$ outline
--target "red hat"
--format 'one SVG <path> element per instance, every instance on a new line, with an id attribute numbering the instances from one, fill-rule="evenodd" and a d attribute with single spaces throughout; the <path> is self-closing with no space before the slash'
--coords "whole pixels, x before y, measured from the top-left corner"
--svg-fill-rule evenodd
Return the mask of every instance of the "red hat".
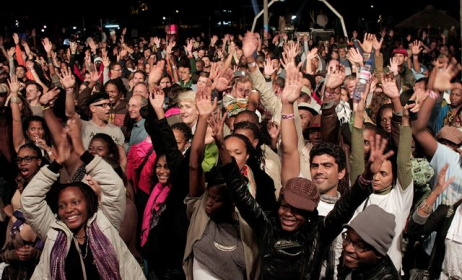
<path id="1" fill-rule="evenodd" d="M 401 54 L 405 56 L 406 58 L 408 55 L 408 54 L 407 50 L 403 48 L 398 48 L 400 49 L 394 49 L 391 56 L 393 57 L 396 54 Z"/>

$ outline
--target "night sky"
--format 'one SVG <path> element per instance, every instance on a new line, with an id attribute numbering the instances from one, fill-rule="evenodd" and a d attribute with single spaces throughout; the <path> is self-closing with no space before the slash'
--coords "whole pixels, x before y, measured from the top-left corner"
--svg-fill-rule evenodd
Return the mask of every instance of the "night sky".
<path id="1" fill-rule="evenodd" d="M 195 24 L 205 27 L 211 22 L 217 22 L 222 16 L 215 11 L 229 10 L 233 12 L 224 17 L 239 17 L 239 22 L 250 27 L 254 14 L 250 0 L 213 1 L 195 0 L 166 1 L 152 0 L 127 0 L 123 2 L 119 1 L 98 0 L 62 1 L 53 0 L 51 1 L 25 1 L 20 3 L 13 1 L 3 1 L 0 10 L 0 26 L 8 28 L 2 28 L 2 31 L 15 29 L 14 21 L 19 19 L 21 26 L 32 25 L 41 29 L 44 24 L 50 27 L 67 26 L 80 26 L 84 25 L 89 29 L 96 26 L 102 18 L 103 23 L 116 22 L 131 28 L 138 26 L 160 26 L 170 23 Z M 376 24 L 379 14 L 383 19 L 382 26 L 393 26 L 418 11 L 424 9 L 426 5 L 431 4 L 438 9 L 445 10 L 455 19 L 459 20 L 459 0 L 414 0 L 405 2 L 401 0 L 362 0 L 356 1 L 334 0 L 327 1 L 343 15 L 349 32 L 364 22 L 370 22 L 368 29 L 378 29 L 380 25 Z M 329 12 L 327 7 L 319 1 L 313 0 L 287 0 L 276 3 L 270 8 L 271 20 L 270 25 L 276 25 L 278 16 L 286 16 L 298 13 L 299 17 L 295 24 L 299 30 L 307 30 L 311 21 L 309 10 L 318 12 L 320 8 L 327 11 L 332 23 L 335 18 L 333 14 Z M 146 2 L 150 10 L 134 16 L 129 13 L 133 7 L 139 7 L 140 2 Z M 262 4 L 262 0 L 255 0 L 255 2 Z M 217 25 L 212 25 L 212 30 Z"/>

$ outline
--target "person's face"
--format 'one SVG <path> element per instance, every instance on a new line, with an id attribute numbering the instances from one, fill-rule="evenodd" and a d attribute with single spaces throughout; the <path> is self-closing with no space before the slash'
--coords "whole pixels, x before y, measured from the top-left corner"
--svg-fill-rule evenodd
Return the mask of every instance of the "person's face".
<path id="1" fill-rule="evenodd" d="M 202 49 L 198 51 L 198 56 L 199 58 L 203 58 L 205 55 L 205 50 L 202 50 Z"/>
<path id="2" fill-rule="evenodd" d="M 135 85 L 136 84 L 140 82 L 144 82 L 145 80 L 145 78 L 143 74 L 141 73 L 135 73 L 133 77 L 133 81 Z"/>
<path id="3" fill-rule="evenodd" d="M 239 168 L 241 170 L 243 169 L 249 156 L 248 153 L 246 146 L 243 140 L 240 139 L 236 137 L 229 137 L 226 141 L 225 139 L 225 144 L 226 148 L 231 156 L 234 157 Z"/>
<path id="4" fill-rule="evenodd" d="M 111 79 L 115 79 L 116 78 L 121 77 L 122 71 L 122 67 L 120 65 L 116 65 L 112 68 L 110 72 L 111 72 Z"/>
<path id="5" fill-rule="evenodd" d="M 364 145 L 364 155 L 365 157 L 369 155 L 370 151 L 371 148 L 369 139 L 372 137 L 375 137 L 375 132 L 372 130 L 368 129 L 364 129 L 363 131 Z"/>
<path id="6" fill-rule="evenodd" d="M 335 157 L 325 154 L 314 156 L 314 157 L 310 166 L 311 176 L 314 184 L 318 189 L 321 194 L 336 195 L 336 188 L 338 184 L 339 180 L 343 178 L 345 174 L 345 170 L 339 171 L 338 165 L 335 161 Z"/>
<path id="7" fill-rule="evenodd" d="M 159 183 L 163 184 L 167 184 L 170 174 L 170 170 L 166 160 L 166 156 L 164 155 L 162 155 L 159 159 L 155 167 L 156 176 L 157 176 Z"/>
<path id="8" fill-rule="evenodd" d="M 147 61 L 149 59 L 151 54 L 151 50 L 150 49 L 146 49 L 144 52 L 144 56 Z"/>
<path id="9" fill-rule="evenodd" d="M 200 58 L 203 60 L 201 61 L 204 61 L 205 66 L 210 66 L 211 64 L 210 59 L 209 58 L 204 56 L 205 57 Z"/>
<path id="10" fill-rule="evenodd" d="M 415 91 L 419 89 L 425 90 L 426 88 L 426 83 L 425 81 L 421 81 L 417 83 L 416 82 L 413 88 L 414 90 Z"/>
<path id="11" fill-rule="evenodd" d="M 186 82 L 190 80 L 191 76 L 192 76 L 189 68 L 183 67 L 179 67 L 179 73 L 180 79 L 184 82 Z"/>
<path id="12" fill-rule="evenodd" d="M 205 210 L 207 215 L 212 218 L 217 218 L 223 216 L 223 215 L 226 210 L 224 209 L 228 208 L 225 200 L 224 197 L 226 189 L 223 187 L 218 187 L 214 186 L 207 189 L 208 195 L 207 201 L 206 202 L 206 206 Z"/>
<path id="13" fill-rule="evenodd" d="M 167 77 L 165 77 L 160 80 L 160 85 L 161 89 L 163 89 L 167 87 L 171 87 L 171 82 L 169 78 Z"/>
<path id="14" fill-rule="evenodd" d="M 462 97 L 461 90 L 459 89 L 455 89 L 451 91 L 450 96 L 451 107 L 457 107 L 461 105 L 462 103 Z"/>
<path id="15" fill-rule="evenodd" d="M 392 186 L 391 185 L 393 181 L 393 175 L 392 166 L 391 162 L 387 160 L 383 162 L 379 172 L 374 175 L 373 180 L 373 190 L 376 191 L 380 191 L 387 188 L 387 187 Z"/>
<path id="16" fill-rule="evenodd" d="M 86 223 L 88 219 L 88 207 L 87 202 L 84 195 L 80 189 L 76 187 L 67 187 L 59 193 L 58 200 L 58 214 L 60 218 L 66 225 L 70 229 L 79 232 L 83 228 Z"/>
<path id="17" fill-rule="evenodd" d="M 391 126 L 392 114 L 392 110 L 391 108 L 387 108 L 383 110 L 381 116 L 381 124 L 384 129 L 387 133 L 391 133 Z"/>
<path id="18" fill-rule="evenodd" d="M 311 62 L 312 70 L 313 68 L 316 72 L 317 67 L 318 68 L 319 63 L 319 59 L 320 58 L 316 57 L 312 59 Z"/>
<path id="19" fill-rule="evenodd" d="M 256 139 L 254 134 L 253 134 L 252 130 L 248 129 L 238 129 L 234 131 L 234 134 L 239 134 L 247 137 L 252 144 L 253 147 L 255 148 L 258 144 L 258 139 Z"/>
<path id="20" fill-rule="evenodd" d="M 287 232 L 292 232 L 296 231 L 307 222 L 306 218 L 302 215 L 300 210 L 297 208 L 291 206 L 285 199 L 286 198 L 282 198 L 278 211 L 278 214 L 282 229 Z"/>
<path id="21" fill-rule="evenodd" d="M 197 89 L 200 90 L 205 89 L 207 85 L 208 79 L 207 77 L 200 76 L 197 82 Z"/>
<path id="22" fill-rule="evenodd" d="M 339 55 L 337 51 L 333 51 L 331 54 L 331 59 L 337 60 L 339 57 Z"/>
<path id="23" fill-rule="evenodd" d="M 106 100 L 101 100 L 90 105 L 93 116 L 93 117 L 105 122 L 106 121 L 108 121 L 110 113 L 110 106 L 109 99 L 104 99 Z"/>
<path id="24" fill-rule="evenodd" d="M 204 67 L 203 68 L 203 63 L 199 61 L 197 61 L 195 62 L 196 66 L 196 71 L 201 72 L 199 71 L 203 71 Z"/>
<path id="25" fill-rule="evenodd" d="M 40 92 L 35 84 L 31 84 L 26 87 L 26 98 L 29 103 L 33 101 L 35 101 L 39 99 L 41 94 L 41 92 Z"/>
<path id="26" fill-rule="evenodd" d="M 309 127 L 310 122 L 313 117 L 313 115 L 310 111 L 302 109 L 299 109 L 299 113 L 301 122 L 302 130 L 303 130 Z"/>
<path id="27" fill-rule="evenodd" d="M 338 51 L 339 57 L 343 59 L 346 59 L 346 50 L 344 48 L 340 48 Z"/>
<path id="28" fill-rule="evenodd" d="M 34 141 L 38 139 L 44 139 L 45 132 L 43 127 L 42 122 L 38 121 L 31 121 L 26 132 L 29 137 L 32 141 Z"/>
<path id="29" fill-rule="evenodd" d="M 249 95 L 252 89 L 252 84 L 251 82 L 247 82 L 243 83 L 240 82 L 235 85 L 234 95 L 233 96 L 237 98 L 244 98 L 244 97 Z"/>
<path id="30" fill-rule="evenodd" d="M 186 139 L 184 135 L 181 131 L 177 129 L 173 129 L 174 136 L 179 150 L 182 152 L 183 152 L 188 148 L 190 144 L 188 140 Z"/>
<path id="31" fill-rule="evenodd" d="M 271 62 L 273 68 L 277 70 L 275 71 L 279 70 L 280 64 L 278 59 L 272 59 Z"/>
<path id="32" fill-rule="evenodd" d="M 108 83 L 105 88 L 105 90 L 108 94 L 109 96 L 109 100 L 111 104 L 117 104 L 120 99 L 121 95 L 118 89 L 114 84 Z"/>
<path id="33" fill-rule="evenodd" d="M 183 101 L 179 102 L 180 113 L 182 118 L 182 121 L 189 125 L 188 126 L 192 127 L 195 123 L 197 119 L 198 115 L 198 113 L 196 105 L 188 101 Z"/>
<path id="34" fill-rule="evenodd" d="M 344 265 L 350 269 L 354 269 L 374 264 L 381 257 L 374 251 L 376 250 L 371 249 L 353 229 L 348 229 L 345 235 L 343 243 L 343 261 Z"/>
<path id="35" fill-rule="evenodd" d="M 133 96 L 141 96 L 147 98 L 148 98 L 148 90 L 146 85 L 144 84 L 137 84 L 133 89 Z"/>
<path id="36" fill-rule="evenodd" d="M 395 54 L 393 57 L 393 59 L 395 59 L 398 65 L 398 66 L 402 66 L 404 64 L 405 60 L 406 57 L 402 54 L 398 53 L 399 54 Z"/>
<path id="37" fill-rule="evenodd" d="M 134 69 L 134 62 L 130 60 L 129 60 L 127 61 L 126 62 L 126 67 L 129 69 Z"/>
<path id="38" fill-rule="evenodd" d="M 27 148 L 23 148 L 21 149 L 20 149 L 17 155 L 16 162 L 19 170 L 21 174 L 24 179 L 28 180 L 32 178 L 39 171 L 41 163 L 41 161 L 37 156 L 34 150 Z"/>
<path id="39" fill-rule="evenodd" d="M 312 145 L 316 145 L 322 142 L 321 133 L 320 128 L 311 128 L 309 131 L 308 138 L 309 136 L 309 141 Z"/>
<path id="40" fill-rule="evenodd" d="M 356 85 L 356 81 L 353 79 L 349 80 L 347 80 L 346 84 L 346 88 L 349 93 L 350 96 L 352 96 Z"/>
<path id="41" fill-rule="evenodd" d="M 25 77 L 26 73 L 25 69 L 22 67 L 17 67 L 15 73 L 16 71 L 17 78 L 19 79 L 23 79 Z"/>
<path id="42" fill-rule="evenodd" d="M 108 144 L 104 141 L 103 140 L 98 138 L 95 138 L 91 140 L 91 141 L 88 148 L 89 153 L 93 155 L 97 155 L 101 157 L 108 157 L 109 155 L 109 151 Z"/>
<path id="43" fill-rule="evenodd" d="M 91 81 L 91 77 L 90 73 L 85 73 L 84 82 L 90 82 Z"/>
<path id="44" fill-rule="evenodd" d="M 302 78 L 302 84 L 308 88 L 308 89 L 312 90 L 312 88 L 316 85 L 311 85 L 311 84 L 310 80 L 306 78 Z"/>
<path id="45" fill-rule="evenodd" d="M 128 110 L 130 118 L 136 121 L 137 122 L 141 120 L 142 118 L 141 114 L 140 113 L 141 104 L 140 99 L 138 96 L 132 96 L 134 97 L 130 98 L 128 105 Z"/>

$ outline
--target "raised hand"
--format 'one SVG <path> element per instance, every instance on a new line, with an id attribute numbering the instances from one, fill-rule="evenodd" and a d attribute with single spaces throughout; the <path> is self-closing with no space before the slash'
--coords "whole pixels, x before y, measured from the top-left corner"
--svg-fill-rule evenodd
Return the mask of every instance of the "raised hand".
<path id="1" fill-rule="evenodd" d="M 77 50 L 78 44 L 75 42 L 71 42 L 70 45 L 71 54 L 75 55 Z"/>
<path id="2" fill-rule="evenodd" d="M 316 48 L 312 48 L 310 51 L 310 52 L 307 53 L 307 60 L 310 60 L 317 56 L 318 52 L 318 48 L 314 47 Z"/>
<path id="3" fill-rule="evenodd" d="M 363 43 L 359 42 L 359 44 L 361 48 L 365 54 L 369 54 L 372 52 L 372 48 L 374 40 L 377 37 L 373 34 L 369 33 L 365 33 L 364 40 L 363 38 Z"/>
<path id="4" fill-rule="evenodd" d="M 278 139 L 279 137 L 280 132 L 280 128 L 278 124 L 277 123 L 273 121 L 269 121 L 267 125 L 267 130 L 269 135 L 271 139 Z"/>
<path id="5" fill-rule="evenodd" d="M 217 99 L 215 98 L 213 102 L 213 104 L 211 100 L 211 92 L 209 88 L 204 88 L 206 89 L 198 90 L 196 93 L 195 102 L 196 100 L 196 106 L 198 110 L 199 115 L 202 116 L 209 117 L 215 110 L 217 106 Z"/>
<path id="6" fill-rule="evenodd" d="M 189 39 L 187 40 L 187 44 L 188 45 L 184 46 L 184 48 L 188 55 L 192 55 L 193 43 L 194 45 L 193 39 Z"/>
<path id="7" fill-rule="evenodd" d="M 21 42 L 20 41 L 19 37 L 17 33 L 14 33 L 12 37 L 15 44 L 16 45 L 17 45 Z"/>
<path id="8" fill-rule="evenodd" d="M 102 72 L 99 72 L 99 70 L 96 65 L 93 65 L 93 71 L 90 71 L 90 78 L 91 82 L 97 83 L 100 79 L 102 74 Z"/>
<path id="9" fill-rule="evenodd" d="M 39 100 L 39 101 L 42 106 L 46 106 L 50 105 L 55 101 L 58 96 L 60 92 L 60 89 L 56 87 L 55 87 L 43 93 Z"/>
<path id="10" fill-rule="evenodd" d="M 343 65 L 339 64 L 337 66 L 333 67 L 329 67 L 328 72 L 329 73 L 328 78 L 326 82 L 326 87 L 332 88 L 336 88 L 342 84 L 345 78 L 345 69 Z"/>
<path id="11" fill-rule="evenodd" d="M 257 49 L 258 47 L 258 42 L 256 37 L 254 33 L 250 32 L 247 32 L 244 37 L 243 41 L 243 45 L 242 48 L 244 56 L 248 57 L 252 56 Z"/>
<path id="12" fill-rule="evenodd" d="M 72 117 L 67 120 L 67 125 L 65 129 L 65 131 L 69 137 L 72 141 L 72 145 L 75 152 L 79 155 L 84 154 L 85 150 L 83 146 L 81 135 L 81 131 L 82 123 L 78 114 L 74 114 Z"/>
<path id="13" fill-rule="evenodd" d="M 215 46 L 216 42 L 218 41 L 218 37 L 217 35 L 213 35 L 210 42 L 210 46 Z"/>
<path id="14" fill-rule="evenodd" d="M 13 75 L 8 82 L 10 90 L 10 94 L 13 96 L 17 96 L 18 93 L 20 88 L 20 84 L 18 80 L 16 75 Z"/>
<path id="15" fill-rule="evenodd" d="M 374 36 L 374 39 L 372 43 L 372 47 L 373 47 L 376 53 L 379 53 L 381 49 L 381 47 L 383 43 L 384 37 L 382 36 L 380 40 L 381 41 L 378 41 L 376 36 Z"/>
<path id="16" fill-rule="evenodd" d="M 437 196 L 444 192 L 445 189 L 453 182 L 455 178 L 453 177 L 446 181 L 446 175 L 449 165 L 447 162 L 444 167 L 443 167 L 438 175 L 437 183 L 435 188 L 433 190 Z"/>
<path id="17" fill-rule="evenodd" d="M 274 69 L 271 61 L 271 58 L 267 58 L 265 62 L 264 63 L 264 72 L 263 74 L 267 76 L 269 76 L 273 75 L 276 70 L 275 67 Z"/>
<path id="18" fill-rule="evenodd" d="M 292 104 L 299 98 L 302 86 L 303 86 L 302 81 L 303 76 L 301 72 L 294 66 L 293 66 L 286 68 L 286 81 L 285 86 L 281 95 L 281 99 L 283 104 L 286 103 Z"/>
<path id="19" fill-rule="evenodd" d="M 216 78 L 213 82 L 212 85 L 211 89 L 216 89 L 217 91 L 222 92 L 230 88 L 230 81 L 232 80 L 234 72 L 230 69 L 229 68 L 225 69 L 221 69 L 223 70 L 218 74 Z"/>
<path id="20" fill-rule="evenodd" d="M 148 85 L 151 87 L 158 84 L 160 81 L 162 77 L 164 68 L 165 68 L 165 61 L 163 60 L 159 60 L 156 65 L 151 65 L 151 70 L 149 74 L 148 81 Z"/>
<path id="21" fill-rule="evenodd" d="M 422 42 L 418 41 L 420 40 L 416 40 L 410 44 L 411 48 L 411 51 L 413 55 L 419 55 L 422 49 Z"/>
<path id="22" fill-rule="evenodd" d="M 47 54 L 50 53 L 53 48 L 53 45 L 48 38 L 43 38 L 42 43 L 44 49 Z"/>
<path id="23" fill-rule="evenodd" d="M 109 67 L 111 62 L 108 56 L 106 56 L 108 55 L 103 53 L 102 58 L 102 62 L 105 68 L 108 68 Z"/>
<path id="24" fill-rule="evenodd" d="M 97 181 L 90 175 L 85 175 L 84 179 L 90 187 L 91 187 L 98 197 L 98 201 L 100 202 L 101 200 L 101 188 Z"/>
<path id="25" fill-rule="evenodd" d="M 149 96 L 149 100 L 151 105 L 156 112 L 163 112 L 163 110 L 165 95 L 164 91 L 158 86 L 155 86 L 152 90 L 151 88 L 151 93 Z"/>
<path id="26" fill-rule="evenodd" d="M 382 73 L 382 79 L 381 77 L 382 83 L 382 87 L 384 94 L 386 94 L 390 99 L 399 98 L 400 94 L 398 87 L 397 87 L 395 78 L 391 75 L 383 75 Z"/>
<path id="27" fill-rule="evenodd" d="M 451 80 L 457 75 L 459 71 L 458 67 L 455 66 L 451 64 L 450 64 L 446 67 L 442 68 L 438 70 L 436 70 L 436 74 L 434 83 L 433 85 L 434 89 L 441 91 L 451 90 L 452 88 Z"/>
<path id="28" fill-rule="evenodd" d="M 418 87 L 419 88 L 415 88 L 415 90 L 413 96 L 411 96 L 410 100 L 415 100 L 415 106 L 411 108 L 409 108 L 411 112 L 416 113 L 420 110 L 421 106 L 425 100 L 430 94 L 430 90 L 428 90 Z"/>
<path id="29" fill-rule="evenodd" d="M 211 127 L 212 131 L 212 136 L 217 144 L 225 143 L 224 142 L 223 128 L 226 119 L 227 113 L 226 114 L 225 112 L 223 116 L 221 116 L 220 112 L 216 112 L 213 116 L 208 119 L 208 125 Z"/>
<path id="30" fill-rule="evenodd" d="M 64 68 L 61 70 L 61 74 L 57 73 L 58 78 L 59 77 L 61 85 L 66 89 L 69 89 L 74 88 L 75 82 L 75 78 L 71 71 L 70 67 L 66 68 L 68 69 Z"/>
<path id="31" fill-rule="evenodd" d="M 398 73 L 398 62 L 396 57 L 392 57 L 394 58 L 390 58 L 390 64 L 389 68 L 392 73 L 396 76 Z"/>
<path id="32" fill-rule="evenodd" d="M 367 165 L 371 173 L 374 174 L 378 173 L 384 161 L 391 157 L 394 153 L 392 150 L 384 154 L 384 152 L 387 146 L 388 141 L 380 136 L 379 134 L 376 134 L 374 139 L 374 135 L 369 138 L 371 150 L 370 152 L 370 156 Z"/>
<path id="33" fill-rule="evenodd" d="M 353 64 L 362 64 L 363 60 L 363 57 L 357 48 L 350 48 L 350 50 L 348 52 L 348 60 Z"/>

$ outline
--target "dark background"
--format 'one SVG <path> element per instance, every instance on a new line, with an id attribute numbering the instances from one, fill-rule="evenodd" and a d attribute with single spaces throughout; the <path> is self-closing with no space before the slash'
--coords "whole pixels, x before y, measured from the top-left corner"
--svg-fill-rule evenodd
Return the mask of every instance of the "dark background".
<path id="1" fill-rule="evenodd" d="M 185 36 L 202 32 L 208 35 L 213 34 L 222 35 L 226 33 L 242 33 L 246 30 L 250 29 L 253 21 L 254 11 L 250 0 L 209 1 L 199 0 L 194 1 L 144 0 L 110 1 L 105 0 L 57 1 L 52 1 L 1 1 L 6 3 L 0 4 L 0 34 L 8 36 L 13 32 L 24 32 L 31 27 L 36 27 L 37 31 L 49 36 L 64 26 L 71 30 L 75 26 L 77 30 L 81 30 L 82 35 L 91 35 L 100 23 L 116 23 L 123 27 L 129 27 L 129 34 L 135 28 L 140 36 L 146 33 L 165 36 L 165 25 L 172 24 L 181 24 L 180 33 Z M 444 10 L 455 19 L 459 20 L 460 0 L 442 0 L 438 1 L 422 0 L 417 1 L 395 0 L 382 1 L 376 0 L 347 1 L 341 0 L 327 0 L 344 18 L 349 37 L 354 29 L 364 32 L 377 32 L 384 27 L 391 28 L 404 19 L 423 9 L 428 5 L 433 5 L 437 9 Z M 312 10 L 317 15 L 320 9 L 324 10 L 329 18 L 328 28 L 340 32 L 341 28 L 340 23 L 337 18 L 322 2 L 314 0 L 286 0 L 274 4 L 270 9 L 270 26 L 278 27 L 278 16 L 285 16 L 289 22 L 292 15 L 296 14 L 297 18 L 293 23 L 296 30 L 307 31 L 313 24 L 309 14 Z M 258 22 L 256 30 L 262 30 L 263 15 Z M 219 25 L 219 21 L 231 24 L 226 26 Z M 259 4 L 262 10 L 262 0 L 256 0 Z M 42 33 L 43 26 L 47 27 Z M 141 7 L 148 7 L 144 11 Z"/>

